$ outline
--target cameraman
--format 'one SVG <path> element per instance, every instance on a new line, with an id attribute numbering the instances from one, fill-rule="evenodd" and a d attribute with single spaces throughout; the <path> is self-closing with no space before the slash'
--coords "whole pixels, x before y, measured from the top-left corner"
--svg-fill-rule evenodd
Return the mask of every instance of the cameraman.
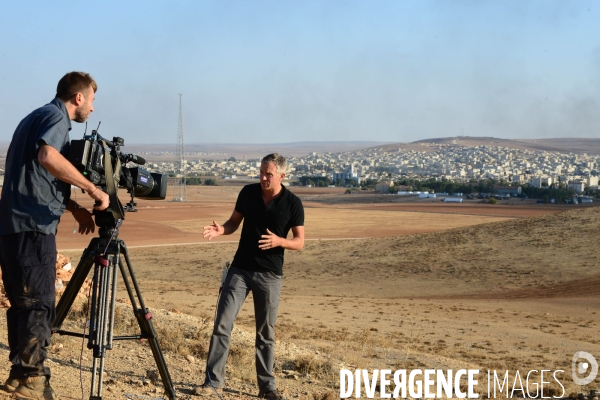
<path id="1" fill-rule="evenodd" d="M 71 184 L 87 191 L 88 195 L 100 204 L 93 208 L 100 210 L 106 209 L 109 204 L 109 196 L 85 178 L 65 157 L 69 153 L 71 121 L 85 122 L 93 110 L 93 101 L 97 86 L 90 74 L 79 72 L 69 72 L 58 82 L 56 96 L 50 103 L 32 112 L 21 121 L 15 131 L 7 153 L 4 182 L 0 199 L 0 261 L 3 283 L 11 306 L 7 311 L 8 342 L 10 349 L 9 358 L 12 364 L 9 376 L 5 383 L 5 390 L 13 393 L 19 399 L 54 399 L 54 394 L 49 384 L 50 370 L 44 366 L 55 314 L 56 243 L 55 238 L 60 217 L 66 209 L 71 212 L 78 223 L 80 234 L 94 232 L 95 228 L 91 213 L 70 199 Z"/>

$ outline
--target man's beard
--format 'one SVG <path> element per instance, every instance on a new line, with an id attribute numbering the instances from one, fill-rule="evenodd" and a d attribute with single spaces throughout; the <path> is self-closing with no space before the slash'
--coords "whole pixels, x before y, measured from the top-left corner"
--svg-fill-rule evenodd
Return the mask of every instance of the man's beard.
<path id="1" fill-rule="evenodd" d="M 85 104 L 81 107 L 78 107 L 75 111 L 74 119 L 72 119 L 76 122 L 81 123 L 85 122 L 88 118 L 90 114 L 90 113 L 87 107 L 87 104 Z"/>

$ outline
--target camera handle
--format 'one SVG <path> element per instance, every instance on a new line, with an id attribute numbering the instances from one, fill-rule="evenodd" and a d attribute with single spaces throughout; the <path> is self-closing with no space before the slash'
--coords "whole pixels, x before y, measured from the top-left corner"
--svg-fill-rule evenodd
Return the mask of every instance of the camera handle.
<path id="1" fill-rule="evenodd" d="M 125 216 L 125 212 L 116 192 L 118 191 L 117 183 L 121 168 L 121 163 L 119 157 L 114 157 L 116 164 L 113 171 L 112 158 L 109 153 L 107 143 L 105 140 L 101 140 L 100 142 L 104 151 L 104 163 L 107 194 L 109 195 L 110 204 L 109 208 L 112 213 L 115 220 L 119 219 L 123 220 Z"/>

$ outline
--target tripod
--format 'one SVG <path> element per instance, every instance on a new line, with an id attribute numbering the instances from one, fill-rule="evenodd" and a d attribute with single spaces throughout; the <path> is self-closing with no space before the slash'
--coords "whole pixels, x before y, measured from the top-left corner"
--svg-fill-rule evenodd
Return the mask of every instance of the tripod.
<path id="1" fill-rule="evenodd" d="M 125 242 L 118 238 L 118 229 L 122 220 L 115 221 L 110 214 L 102 212 L 96 214 L 96 222 L 99 226 L 99 237 L 92 238 L 89 245 L 84 251 L 80 261 L 56 308 L 56 318 L 53 325 L 53 333 L 89 339 L 86 347 L 93 350 L 92 379 L 90 400 L 102 400 L 102 380 L 106 350 L 112 349 L 114 340 L 133 340 L 148 339 L 166 394 L 171 400 L 175 399 L 176 395 L 151 319 L 152 315 L 145 306 L 129 257 Z M 92 285 L 90 321 L 90 331 L 88 335 L 60 329 L 78 293 L 93 266 L 94 267 Z M 121 336 L 113 336 L 116 296 L 117 276 L 120 271 L 141 332 L 137 335 Z"/>

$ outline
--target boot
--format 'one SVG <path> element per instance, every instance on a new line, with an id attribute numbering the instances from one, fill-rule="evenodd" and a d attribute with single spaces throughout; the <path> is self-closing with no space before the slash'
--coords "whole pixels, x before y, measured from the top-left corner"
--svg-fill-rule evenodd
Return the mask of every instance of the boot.
<path id="1" fill-rule="evenodd" d="M 45 376 L 33 376 L 25 379 L 21 379 L 19 385 L 14 392 L 15 398 L 29 400 L 58 400 L 58 396 L 54 392 L 51 387 L 49 382 L 49 378 Z"/>
<path id="2" fill-rule="evenodd" d="M 4 389 L 6 392 L 11 393 L 15 391 L 16 387 L 18 387 L 20 383 L 18 378 L 16 378 L 9 376 L 6 380 L 4 384 Z"/>

